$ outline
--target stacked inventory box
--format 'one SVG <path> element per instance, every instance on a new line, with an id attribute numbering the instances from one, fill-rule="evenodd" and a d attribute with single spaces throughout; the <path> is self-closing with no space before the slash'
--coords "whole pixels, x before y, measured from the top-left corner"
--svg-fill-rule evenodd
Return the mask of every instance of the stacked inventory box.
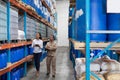
<path id="1" fill-rule="evenodd" d="M 36 21 L 36 31 L 34 32 L 38 32 L 42 34 L 40 35 L 44 38 L 46 38 L 46 26 L 42 23 Z"/>
<path id="2" fill-rule="evenodd" d="M 40 31 L 43 38 L 46 38 L 46 27 L 42 22 L 40 25 Z"/>
<path id="3" fill-rule="evenodd" d="M 38 32 L 40 32 L 40 25 L 38 24 L 41 24 L 37 21 L 35 22 L 36 26 L 35 24 L 36 28 L 35 26 L 36 31 L 35 29 L 36 34 Z"/>
<path id="4" fill-rule="evenodd" d="M 10 12 L 10 30 L 11 40 L 17 40 L 18 34 L 18 9 L 11 7 Z"/>
<path id="5" fill-rule="evenodd" d="M 0 40 L 7 40 L 7 13 L 6 10 L 7 12 L 6 8 L 6 4 L 4 2 L 0 1 Z"/>
<path id="6" fill-rule="evenodd" d="M 53 35 L 53 30 L 49 27 L 47 27 L 47 36 L 49 39 L 50 35 Z"/>
<path id="7" fill-rule="evenodd" d="M 35 38 L 35 20 L 28 16 L 27 15 L 26 22 L 27 28 L 26 29 L 27 39 L 31 39 Z M 19 18 L 19 29 L 24 31 L 24 18 L 25 17 L 21 16 Z"/>

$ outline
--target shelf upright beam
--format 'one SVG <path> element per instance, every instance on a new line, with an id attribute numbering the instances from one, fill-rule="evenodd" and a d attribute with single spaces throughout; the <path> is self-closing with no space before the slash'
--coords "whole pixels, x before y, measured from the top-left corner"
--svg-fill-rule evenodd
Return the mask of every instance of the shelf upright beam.
<path id="1" fill-rule="evenodd" d="M 88 33 L 86 33 L 86 76 L 86 80 L 90 80 L 90 34 Z M 90 29 L 90 0 L 86 0 L 86 32 Z"/>
<path id="2" fill-rule="evenodd" d="M 27 37 L 27 26 L 26 22 L 27 14 L 28 13 L 24 12 L 24 28 L 25 36 L 25 40 Z M 26 76 L 27 72 L 27 62 L 25 62 L 24 65 L 24 76 Z M 25 44 L 24 49 L 24 55 L 26 58 L 27 54 L 27 46 Z"/>
<path id="3" fill-rule="evenodd" d="M 10 2 L 8 0 L 7 5 L 7 40 L 9 44 L 10 42 Z M 10 49 L 8 49 L 8 62 L 10 62 Z"/>
<path id="4" fill-rule="evenodd" d="M 9 0 L 7 2 L 7 38 L 9 44 L 10 42 L 10 4 Z M 10 49 L 6 50 L 8 51 L 8 63 L 12 62 L 11 61 L 10 56 Z M 11 80 L 11 76 L 9 71 L 7 74 L 7 80 Z"/>

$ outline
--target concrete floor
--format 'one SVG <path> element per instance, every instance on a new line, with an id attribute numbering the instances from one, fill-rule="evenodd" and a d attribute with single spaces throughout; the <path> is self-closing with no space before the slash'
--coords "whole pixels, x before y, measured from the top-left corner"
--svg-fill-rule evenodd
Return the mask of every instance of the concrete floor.
<path id="1" fill-rule="evenodd" d="M 56 77 L 54 78 L 53 79 L 51 74 L 50 77 L 47 77 L 46 74 L 46 62 L 45 64 L 46 60 L 45 58 L 41 63 L 41 67 L 40 70 L 41 68 L 40 75 L 41 76 L 37 77 L 35 75 L 35 68 L 33 67 L 30 68 L 30 70 L 28 70 L 28 72 L 27 76 L 22 79 L 23 80 L 75 80 L 74 77 L 74 71 L 73 70 L 71 61 L 69 59 L 69 53 L 67 52 L 69 52 L 68 48 L 62 47 L 64 48 L 58 48 L 57 53 L 55 54 L 57 54 L 56 69 L 57 69 L 56 73 Z"/>

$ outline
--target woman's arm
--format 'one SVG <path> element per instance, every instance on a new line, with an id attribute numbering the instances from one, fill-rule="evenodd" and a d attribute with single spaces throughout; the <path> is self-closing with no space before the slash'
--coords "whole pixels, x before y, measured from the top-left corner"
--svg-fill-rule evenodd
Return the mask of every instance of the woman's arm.
<path id="1" fill-rule="evenodd" d="M 35 47 L 34 42 L 34 41 L 33 39 L 31 47 Z"/>

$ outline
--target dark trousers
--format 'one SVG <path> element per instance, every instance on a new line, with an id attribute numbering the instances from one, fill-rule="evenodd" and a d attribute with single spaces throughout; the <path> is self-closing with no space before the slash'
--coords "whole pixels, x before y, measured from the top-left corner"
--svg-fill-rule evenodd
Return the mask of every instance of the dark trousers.
<path id="1" fill-rule="evenodd" d="M 40 67 L 40 59 L 42 55 L 42 53 L 34 53 L 34 59 L 36 70 L 39 71 Z"/>

